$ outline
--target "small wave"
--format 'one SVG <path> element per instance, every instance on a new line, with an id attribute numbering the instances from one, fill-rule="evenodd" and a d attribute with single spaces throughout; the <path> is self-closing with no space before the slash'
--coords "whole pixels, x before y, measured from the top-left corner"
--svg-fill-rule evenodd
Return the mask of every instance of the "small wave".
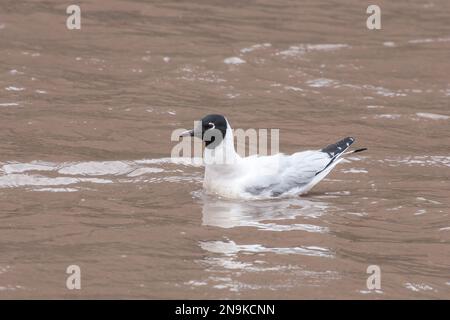
<path id="1" fill-rule="evenodd" d="M 341 172 L 346 173 L 368 173 L 368 171 L 364 169 L 359 169 L 351 168 L 347 170 L 344 170 Z"/>
<path id="2" fill-rule="evenodd" d="M 346 44 L 308 44 L 307 43 L 306 48 L 308 51 L 332 51 L 341 49 L 346 48 L 350 48 L 350 46 Z"/>
<path id="3" fill-rule="evenodd" d="M 8 86 L 10 87 L 6 87 L 5 90 L 10 91 L 15 91 L 20 92 L 18 91 L 23 91 L 26 89 L 22 87 Z"/>
<path id="4" fill-rule="evenodd" d="M 288 49 L 277 52 L 275 55 L 279 55 L 287 57 L 291 57 L 300 56 L 312 51 L 324 51 L 326 52 L 333 51 L 345 48 L 350 48 L 350 46 L 346 44 L 302 44 L 298 45 L 290 46 Z"/>
<path id="5" fill-rule="evenodd" d="M 333 80 L 324 78 L 318 78 L 320 79 L 316 79 L 307 81 L 308 86 L 316 88 L 325 87 L 329 87 L 335 84 L 337 84 L 337 82 Z"/>
<path id="6" fill-rule="evenodd" d="M 21 71 L 18 71 L 17 69 L 13 69 L 9 71 L 9 74 L 14 75 L 22 75 L 25 73 Z"/>
<path id="7" fill-rule="evenodd" d="M 422 118 L 430 119 L 435 120 L 446 120 L 450 119 L 450 116 L 443 115 L 431 113 L 416 113 L 416 115 Z"/>
<path id="8" fill-rule="evenodd" d="M 19 106 L 19 103 L 12 102 L 10 103 L 0 103 L 0 107 L 8 107 L 15 106 Z"/>
<path id="9" fill-rule="evenodd" d="M 442 37 L 438 38 L 431 38 L 417 39 L 409 40 L 408 43 L 413 44 L 421 44 L 441 42 L 450 42 L 450 37 Z"/>
<path id="10" fill-rule="evenodd" d="M 412 166 L 416 165 L 421 166 L 427 166 L 446 167 L 450 167 L 450 156 L 409 156 L 406 157 L 387 158 L 383 160 L 377 160 L 380 162 L 386 162 L 389 166 L 393 166 L 393 167 L 405 165 Z"/>
<path id="11" fill-rule="evenodd" d="M 96 162 L 93 161 L 89 162 L 84 162 L 73 164 L 68 164 L 59 169 L 58 173 L 62 174 L 73 175 L 86 175 L 90 176 L 113 175 L 122 175 L 127 174 L 135 170 L 133 165 L 130 161 L 129 163 L 120 161 L 112 161 Z"/>
<path id="12" fill-rule="evenodd" d="M 259 49 L 271 47 L 272 45 L 269 43 L 264 43 L 262 44 L 256 44 L 249 47 L 243 48 L 239 51 L 242 53 L 248 53 Z"/>
<path id="13" fill-rule="evenodd" d="M 167 158 L 151 159 L 146 159 L 134 161 L 139 164 L 173 164 L 189 166 L 199 167 L 203 166 L 203 158 L 199 157 L 194 157 L 190 158 L 186 157 L 175 157 L 171 158 L 169 157 L 165 157 Z"/>
<path id="14" fill-rule="evenodd" d="M 47 162 L 35 161 L 33 161 L 29 163 L 19 163 L 13 162 L 4 164 L 0 167 L 0 171 L 1 171 L 7 174 L 17 173 L 21 173 L 29 171 L 52 171 L 57 169 L 58 167 L 56 164 Z"/>
<path id="15" fill-rule="evenodd" d="M 76 192 L 79 190 L 75 188 L 37 188 L 33 190 L 35 191 L 48 192 Z"/>
<path id="16" fill-rule="evenodd" d="M 190 81 L 198 81 L 210 83 L 223 83 L 228 81 L 222 78 L 212 70 L 208 70 L 201 66 L 189 65 L 185 65 L 177 72 L 183 74 L 175 79 Z"/>
<path id="17" fill-rule="evenodd" d="M 208 241 L 200 242 L 200 247 L 205 250 L 214 253 L 219 253 L 227 255 L 233 255 L 237 254 L 241 252 L 254 253 L 264 253 L 287 254 L 297 254 L 309 256 L 326 257 L 332 257 L 333 255 L 328 249 L 320 247 L 313 246 L 301 247 L 266 247 L 262 245 L 258 244 L 244 245 L 237 245 L 234 241 L 230 241 L 226 242 L 222 241 Z"/>
<path id="18" fill-rule="evenodd" d="M 224 59 L 224 63 L 226 64 L 237 65 L 246 63 L 246 61 L 238 57 L 231 57 Z"/>
<path id="19" fill-rule="evenodd" d="M 302 92 L 304 91 L 304 90 L 298 87 L 290 86 L 285 86 L 284 89 L 287 90 Z"/>
<path id="20" fill-rule="evenodd" d="M 399 114 L 379 114 L 374 116 L 375 119 L 386 119 L 395 120 L 400 118 L 402 116 Z"/>
<path id="21" fill-rule="evenodd" d="M 276 53 L 276 55 L 286 56 L 289 57 L 293 57 L 305 54 L 306 51 L 304 47 L 302 46 L 291 46 L 287 49 Z"/>
<path id="22" fill-rule="evenodd" d="M 81 182 L 102 183 L 112 183 L 112 181 L 110 180 L 94 178 L 82 178 L 60 177 L 56 177 L 54 178 L 36 175 L 14 174 L 10 174 L 8 175 L 0 176 L 0 188 L 11 187 L 34 186 L 55 186 L 76 184 Z"/>
<path id="23" fill-rule="evenodd" d="M 18 289 L 23 289 L 23 287 L 19 285 L 14 285 L 16 286 L 10 285 L 6 285 L 8 286 L 0 286 L 0 291 L 6 291 L 11 290 L 9 291 L 14 291 Z"/>
<path id="24" fill-rule="evenodd" d="M 383 45 L 386 47 L 396 47 L 396 46 L 395 42 L 389 41 L 385 41 L 387 42 L 383 42 Z"/>
<path id="25" fill-rule="evenodd" d="M 405 283 L 405 287 L 410 290 L 415 292 L 424 291 L 435 291 L 432 287 L 426 284 L 420 283 L 411 283 L 407 282 L 409 283 Z"/>
<path id="26" fill-rule="evenodd" d="M 403 97 L 408 95 L 404 93 L 400 93 L 383 87 L 377 86 L 377 87 L 368 85 L 370 86 L 364 86 L 367 88 L 375 91 L 376 94 L 387 97 Z"/>
<path id="27" fill-rule="evenodd" d="M 417 215 L 421 215 L 426 213 L 428 211 L 425 209 L 419 209 L 413 214 L 417 216 Z"/>

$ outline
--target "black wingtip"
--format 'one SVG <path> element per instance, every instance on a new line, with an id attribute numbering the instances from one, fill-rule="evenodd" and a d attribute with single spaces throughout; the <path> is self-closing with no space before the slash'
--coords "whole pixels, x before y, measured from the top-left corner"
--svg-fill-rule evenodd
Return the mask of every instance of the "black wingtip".
<path id="1" fill-rule="evenodd" d="M 367 148 L 359 148 L 361 149 L 357 149 L 352 152 L 355 153 L 365 151 L 369 149 Z"/>
<path id="2" fill-rule="evenodd" d="M 320 151 L 327 153 L 331 156 L 329 157 L 334 157 L 339 154 L 340 154 L 346 150 L 355 140 L 353 137 L 347 137 L 333 144 L 327 146 Z"/>

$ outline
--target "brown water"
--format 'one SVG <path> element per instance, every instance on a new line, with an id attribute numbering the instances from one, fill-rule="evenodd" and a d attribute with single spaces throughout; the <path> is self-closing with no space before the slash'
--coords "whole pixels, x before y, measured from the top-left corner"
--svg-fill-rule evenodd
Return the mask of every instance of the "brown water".
<path id="1" fill-rule="evenodd" d="M 365 298 L 450 298 L 450 139 L 449 135 L 450 115 L 450 3 L 446 0 L 414 1 L 377 1 L 382 10 L 382 30 L 370 31 L 366 27 L 366 3 L 359 1 L 222 1 L 141 1 L 135 0 L 83 1 L 81 6 L 82 30 L 66 30 L 66 4 L 56 0 L 42 1 L 1 0 L 0 11 L 0 298 Z M 209 113 L 225 114 L 234 128 L 280 128 L 280 150 L 287 153 L 320 148 L 346 135 L 356 136 L 358 147 L 367 146 L 370 151 L 348 158 L 307 196 L 291 199 L 249 202 L 227 200 L 205 195 L 201 187 L 203 168 L 172 163 L 167 159 L 174 144 L 169 138 L 174 128 L 191 128 L 193 121 Z M 66 267 L 73 264 L 81 266 L 81 290 L 66 289 Z M 378 265 L 381 270 L 381 291 L 369 291 L 366 286 L 368 265 Z M 223 62 L 232 56 L 243 60 L 238 65 Z"/>

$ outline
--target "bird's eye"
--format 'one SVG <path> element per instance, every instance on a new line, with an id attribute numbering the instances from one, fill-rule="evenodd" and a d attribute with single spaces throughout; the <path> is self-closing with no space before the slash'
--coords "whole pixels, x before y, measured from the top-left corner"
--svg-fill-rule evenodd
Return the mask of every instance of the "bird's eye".
<path id="1" fill-rule="evenodd" d="M 214 123 L 210 122 L 209 124 L 208 122 L 208 126 L 210 129 L 214 129 L 215 127 Z"/>

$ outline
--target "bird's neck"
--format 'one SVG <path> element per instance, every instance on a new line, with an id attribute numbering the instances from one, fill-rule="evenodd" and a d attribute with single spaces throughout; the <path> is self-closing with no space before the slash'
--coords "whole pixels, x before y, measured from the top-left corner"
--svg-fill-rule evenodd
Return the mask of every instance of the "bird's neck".
<path id="1" fill-rule="evenodd" d="M 204 158 L 205 166 L 215 166 L 232 165 L 239 161 L 240 157 L 236 152 L 234 147 L 233 130 L 230 128 L 228 128 L 224 138 L 220 144 L 213 149 L 205 148 L 204 153 Z"/>

